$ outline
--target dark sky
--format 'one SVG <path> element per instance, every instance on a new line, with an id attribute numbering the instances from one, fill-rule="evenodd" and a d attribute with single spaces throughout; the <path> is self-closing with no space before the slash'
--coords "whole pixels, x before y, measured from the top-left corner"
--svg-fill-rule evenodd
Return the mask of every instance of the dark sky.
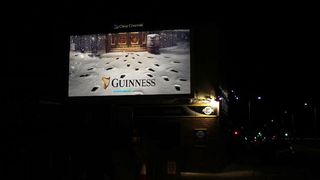
<path id="1" fill-rule="evenodd" d="M 63 56 L 63 47 L 56 46 L 62 41 L 61 32 L 89 31 L 91 27 L 99 31 L 99 27 L 103 27 L 111 22 L 116 23 L 137 23 L 146 22 L 155 26 L 165 23 L 177 26 L 187 24 L 194 28 L 203 29 L 209 33 L 211 28 L 217 34 L 219 67 L 220 73 L 226 76 L 226 83 L 228 87 L 238 89 L 243 93 L 254 92 L 287 99 L 308 97 L 314 100 L 318 95 L 319 69 L 317 64 L 318 56 L 315 56 L 317 38 L 315 34 L 316 29 L 315 13 L 306 9 L 291 9 L 285 6 L 277 7 L 252 8 L 246 5 L 220 8 L 216 6 L 197 5 L 186 8 L 163 8 L 163 6 L 154 6 L 140 7 L 140 11 L 132 12 L 131 6 L 120 10 L 115 9 L 111 10 L 99 5 L 85 6 L 79 5 L 65 4 L 61 6 L 54 6 L 48 5 L 42 8 L 25 8 L 14 10 L 11 19 L 6 19 L 9 34 L 15 36 L 8 43 L 8 56 L 7 67 L 17 67 L 6 69 L 11 73 L 21 73 L 42 81 L 38 74 L 42 73 L 59 86 L 59 81 L 63 81 L 65 74 L 58 73 L 66 63 L 56 60 Z M 49 53 L 54 53 L 46 61 L 38 58 Z M 26 55 L 27 63 L 20 60 Z M 35 80 L 32 85 L 37 85 L 39 81 Z M 13 62 L 14 58 L 21 59 Z M 205 45 L 209 45 L 202 39 Z M 19 53 L 16 47 L 20 47 Z M 48 70 L 40 67 L 48 67 Z M 43 94 L 52 93 L 48 91 Z"/>
<path id="2" fill-rule="evenodd" d="M 315 54 L 314 33 L 314 24 L 312 16 L 299 16 L 299 13 L 294 13 L 280 12 L 276 14 L 266 14 L 260 13 L 235 16 L 227 16 L 225 23 L 224 34 L 226 46 L 226 54 L 225 54 L 227 65 L 229 81 L 232 86 L 243 88 L 247 90 L 269 94 L 278 98 L 297 98 L 302 97 L 314 98 L 319 91 L 318 82 L 319 71 Z"/>

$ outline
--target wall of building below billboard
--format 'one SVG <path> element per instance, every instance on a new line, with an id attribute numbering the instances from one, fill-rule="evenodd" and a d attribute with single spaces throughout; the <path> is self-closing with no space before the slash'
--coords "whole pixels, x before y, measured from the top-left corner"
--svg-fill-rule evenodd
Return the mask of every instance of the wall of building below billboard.
<path id="1" fill-rule="evenodd" d="M 165 118 L 160 117 L 148 118 L 144 118 L 140 117 L 139 119 L 134 119 L 134 123 L 141 135 L 141 140 L 145 139 L 152 147 L 150 153 L 156 156 L 152 156 L 153 162 L 158 163 L 162 162 L 164 160 L 176 161 L 178 170 L 177 175 L 182 171 L 191 172 L 215 172 L 221 170 L 226 163 L 225 146 L 222 133 L 220 131 L 219 121 L 217 117 L 203 118 L 205 117 L 187 117 Z"/>

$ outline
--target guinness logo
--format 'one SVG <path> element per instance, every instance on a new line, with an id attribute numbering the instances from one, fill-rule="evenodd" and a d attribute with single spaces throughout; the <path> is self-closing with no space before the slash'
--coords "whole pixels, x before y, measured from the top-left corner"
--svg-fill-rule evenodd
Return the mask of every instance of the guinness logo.
<path id="1" fill-rule="evenodd" d="M 114 78 L 116 79 L 112 79 L 111 84 L 111 86 L 116 88 L 121 87 L 151 87 L 156 85 L 155 79 L 120 79 Z"/>
<path id="2" fill-rule="evenodd" d="M 116 78 L 111 80 L 110 76 L 103 76 L 102 79 L 103 88 L 106 90 L 109 86 L 110 85 L 114 88 L 121 88 L 138 87 L 149 87 L 156 86 L 156 84 L 155 79 L 118 79 Z"/>
<path id="3" fill-rule="evenodd" d="M 109 85 L 110 81 L 110 77 L 102 77 L 102 81 L 104 89 L 107 89 Z"/>

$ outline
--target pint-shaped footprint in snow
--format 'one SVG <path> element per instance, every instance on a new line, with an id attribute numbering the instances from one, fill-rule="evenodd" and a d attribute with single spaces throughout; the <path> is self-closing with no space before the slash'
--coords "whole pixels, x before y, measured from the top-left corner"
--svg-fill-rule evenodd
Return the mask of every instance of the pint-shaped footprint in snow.
<path id="1" fill-rule="evenodd" d="M 162 77 L 165 81 L 169 81 L 169 80 L 168 76 L 162 76 Z"/>
<path id="2" fill-rule="evenodd" d="M 106 76 L 102 77 L 102 81 L 104 89 L 108 89 L 107 88 L 109 85 L 110 81 L 110 77 L 104 77 Z"/>
<path id="3" fill-rule="evenodd" d="M 180 85 L 174 85 L 176 90 L 179 91 L 181 90 Z"/>
<path id="4" fill-rule="evenodd" d="M 82 74 L 84 75 L 80 75 L 80 77 L 88 77 L 90 75 L 88 74 Z"/>
<path id="5" fill-rule="evenodd" d="M 150 73 L 146 73 L 147 76 L 152 77 L 153 77 Z"/>
<path id="6" fill-rule="evenodd" d="M 181 81 L 187 81 L 187 79 L 181 78 L 178 79 Z"/>
<path id="7" fill-rule="evenodd" d="M 98 86 L 94 86 L 96 87 L 93 87 L 91 91 L 94 92 L 100 87 Z"/>

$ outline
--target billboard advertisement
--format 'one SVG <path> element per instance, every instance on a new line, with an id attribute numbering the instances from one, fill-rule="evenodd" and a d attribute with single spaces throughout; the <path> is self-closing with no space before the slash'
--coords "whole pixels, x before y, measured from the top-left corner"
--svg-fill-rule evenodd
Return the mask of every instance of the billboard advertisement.
<path id="1" fill-rule="evenodd" d="M 80 35 L 74 35 L 70 36 L 69 66 L 68 93 L 68 97 L 97 96 L 119 96 L 142 95 L 166 95 L 187 94 L 191 94 L 190 55 L 190 31 L 187 29 L 176 29 L 172 30 L 149 31 L 129 32 L 121 32 L 100 34 Z"/>

